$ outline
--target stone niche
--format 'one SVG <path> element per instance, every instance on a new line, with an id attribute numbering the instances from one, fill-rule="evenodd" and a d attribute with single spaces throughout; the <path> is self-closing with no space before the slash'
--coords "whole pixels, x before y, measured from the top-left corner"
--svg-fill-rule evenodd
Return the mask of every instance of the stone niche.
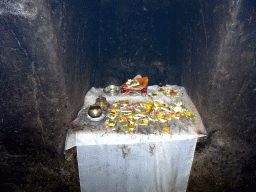
<path id="1" fill-rule="evenodd" d="M 238 191 L 253 187 L 256 174 L 254 166 L 256 155 L 254 151 L 255 135 L 256 65 L 255 67 L 256 23 L 255 6 L 248 0 L 203 1 L 197 0 L 170 1 L 166 0 L 155 1 L 147 0 L 99 0 L 63 1 L 57 0 L 43 1 L 37 0 L 33 1 L 0 1 L 0 127 L 1 173 L 5 175 L 2 186 L 5 191 L 80 191 L 76 158 L 66 162 L 63 153 L 67 129 L 74 129 L 70 123 L 76 116 L 83 104 L 86 92 L 92 87 L 105 87 L 110 81 L 119 85 L 138 74 L 149 77 L 149 84 L 174 84 L 184 86 L 200 114 L 209 136 L 199 140 L 197 145 L 187 191 Z M 76 154 L 74 149 L 71 154 Z"/>

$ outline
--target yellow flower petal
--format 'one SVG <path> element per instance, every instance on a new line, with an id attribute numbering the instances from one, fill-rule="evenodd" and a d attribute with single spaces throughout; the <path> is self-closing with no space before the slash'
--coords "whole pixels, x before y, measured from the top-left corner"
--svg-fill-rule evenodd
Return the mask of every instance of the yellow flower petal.
<path id="1" fill-rule="evenodd" d="M 145 105 L 148 111 L 150 111 L 152 107 L 152 105 L 146 104 Z"/>
<path id="2" fill-rule="evenodd" d="M 128 131 L 130 132 L 134 130 L 134 128 L 129 128 Z"/>
<path id="3" fill-rule="evenodd" d="M 169 133 L 170 132 L 168 128 L 166 127 L 164 127 L 163 130 Z"/>
<path id="4" fill-rule="evenodd" d="M 156 104 L 156 105 L 160 106 L 161 104 L 159 102 L 155 102 Z"/>

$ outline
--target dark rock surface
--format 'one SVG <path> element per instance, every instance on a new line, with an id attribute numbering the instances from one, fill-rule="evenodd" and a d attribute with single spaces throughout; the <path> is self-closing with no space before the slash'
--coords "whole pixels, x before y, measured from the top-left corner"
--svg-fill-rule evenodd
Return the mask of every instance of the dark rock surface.
<path id="1" fill-rule="evenodd" d="M 248 1 L 217 1 L 212 3 L 191 1 L 187 4 L 195 10 L 188 9 L 186 12 L 186 19 L 193 20 L 193 24 L 184 28 L 188 37 L 184 42 L 186 45 L 183 50 L 185 60 L 182 63 L 183 74 L 182 79 L 182 84 L 193 101 L 197 108 L 209 133 L 208 137 L 198 144 L 200 150 L 196 152 L 189 182 L 188 191 L 231 191 L 250 190 L 248 186 L 254 186 L 253 178 L 255 177 L 255 171 L 244 174 L 244 167 L 250 167 L 254 160 L 255 152 L 252 150 L 255 145 L 255 119 L 256 115 L 255 110 L 256 98 L 254 97 L 256 84 L 255 47 L 256 36 L 255 19 L 255 12 L 252 4 Z"/>
<path id="2" fill-rule="evenodd" d="M 256 79 L 255 53 L 256 37 L 256 21 L 255 8 L 249 0 L 202 1 L 198 0 L 167 1 L 135 0 L 126 1 L 106 0 L 93 1 L 89 0 L 73 1 L 50 0 L 46 1 L 11 0 L 0 2 L 0 155 L 0 171 L 4 177 L 1 188 L 5 191 L 80 191 L 76 159 L 64 162 L 64 143 L 67 130 L 71 129 L 70 122 L 75 118 L 83 103 L 85 94 L 92 86 L 103 87 L 112 82 L 121 85 L 124 81 L 137 75 L 148 76 L 150 85 L 161 83 L 175 84 L 184 86 L 200 114 L 208 133 L 207 137 L 199 139 L 189 180 L 188 191 L 234 191 L 247 190 L 255 185 L 255 155 Z"/>
<path id="3" fill-rule="evenodd" d="M 69 124 L 75 117 L 82 105 L 85 92 L 90 88 L 92 67 L 94 62 L 90 47 L 86 45 L 89 41 L 94 42 L 90 38 L 91 29 L 87 31 L 86 21 L 91 22 L 89 18 L 83 17 L 78 10 L 79 6 L 72 3 L 60 1 L 21 1 L 1 1 L 0 28 L 0 68 L 1 80 L 0 93 L 1 147 L 1 175 L 5 177 L 2 184 L 6 191 L 54 191 L 63 185 L 67 187 L 62 170 L 65 164 L 63 153 L 65 138 Z M 80 23 L 77 18 L 83 19 Z"/>

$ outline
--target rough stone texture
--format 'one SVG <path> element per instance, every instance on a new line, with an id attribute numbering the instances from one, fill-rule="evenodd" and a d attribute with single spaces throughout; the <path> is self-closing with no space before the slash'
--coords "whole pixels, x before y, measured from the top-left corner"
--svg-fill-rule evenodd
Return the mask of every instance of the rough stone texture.
<path id="1" fill-rule="evenodd" d="M 64 162 L 63 152 L 66 130 L 70 128 L 69 122 L 75 118 L 83 103 L 85 94 L 91 86 L 102 87 L 111 82 L 121 85 L 127 78 L 132 78 L 139 73 L 150 78 L 149 85 L 161 83 L 183 85 L 199 111 L 208 132 L 208 136 L 199 140 L 196 151 L 188 187 L 188 191 L 232 191 L 249 190 L 255 183 L 255 133 L 255 110 L 256 86 L 255 47 L 256 43 L 255 32 L 255 9 L 248 0 L 205 1 L 198 0 L 168 1 L 137 0 L 123 1 L 108 0 L 94 1 L 90 0 L 72 1 L 49 0 L 45 1 L 11 0 L 0 2 L 0 148 L 0 174 L 6 176 L 2 180 L 1 189 L 5 191 L 80 191 L 76 159 Z"/>
<path id="2" fill-rule="evenodd" d="M 197 144 L 200 151 L 196 151 L 190 179 L 188 191 L 238 191 L 241 189 L 249 189 L 255 176 L 255 172 L 251 170 L 245 170 L 254 160 L 256 153 L 252 150 L 255 144 L 255 100 L 255 88 L 256 84 L 255 79 L 256 74 L 255 57 L 256 26 L 255 19 L 255 12 L 249 1 L 218 1 L 212 2 L 190 1 L 185 4 L 186 7 L 193 7 L 193 10 L 187 8 L 186 17 L 190 21 L 190 25 L 183 28 L 187 37 L 184 41 L 185 45 L 183 51 L 185 55 L 182 65 L 183 70 L 182 83 L 196 106 L 201 116 L 209 134 L 207 138 L 202 140 Z"/>
<path id="3" fill-rule="evenodd" d="M 116 83 L 120 85 L 127 79 L 133 78 L 138 74 L 149 77 L 149 84 L 152 85 L 161 83 L 165 84 L 166 74 L 177 74 L 173 71 L 169 71 L 178 69 L 170 66 L 175 64 L 177 36 L 172 28 L 176 27 L 177 23 L 175 19 L 177 11 L 171 8 L 177 4 L 177 2 L 161 1 L 153 1 L 155 2 L 138 0 L 139 1 L 101 1 L 100 21 L 99 40 L 99 47 L 100 57 L 99 62 L 104 82 L 110 74 L 116 78 Z M 175 84 L 180 85 L 180 78 L 174 77 L 169 77 L 167 81 L 170 84 Z M 108 83 L 104 83 L 100 85 L 103 86 Z M 181 77 L 180 72 L 177 76 Z M 96 80 L 100 80 L 99 76 Z"/>
<path id="4" fill-rule="evenodd" d="M 80 5 L 62 1 L 18 1 L 1 1 L 0 22 L 0 71 L 1 78 L 0 95 L 1 157 L 1 175 L 8 174 L 2 185 L 5 191 L 53 191 L 63 187 L 67 187 L 62 170 L 64 166 L 64 144 L 69 122 L 73 120 L 83 104 L 84 93 L 90 88 L 93 62 L 91 51 L 87 43 L 91 40 L 89 34 L 91 29 L 87 30 L 86 22 L 91 20 L 78 12 Z M 79 22 L 74 18 L 80 18 L 84 22 Z"/>

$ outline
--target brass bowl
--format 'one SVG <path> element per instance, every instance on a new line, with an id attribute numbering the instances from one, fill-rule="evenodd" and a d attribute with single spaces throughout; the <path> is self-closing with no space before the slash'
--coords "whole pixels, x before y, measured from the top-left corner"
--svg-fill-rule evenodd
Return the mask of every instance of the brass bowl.
<path id="1" fill-rule="evenodd" d="M 122 87 L 120 86 L 112 85 L 111 85 L 107 86 L 107 87 L 103 89 L 103 92 L 107 94 L 108 95 L 114 96 L 115 95 L 119 94 L 120 91 Z"/>
<path id="2" fill-rule="evenodd" d="M 102 110 L 100 106 L 97 106 L 93 105 L 95 106 L 90 106 L 89 110 L 88 111 L 88 115 L 93 118 L 95 118 L 101 116 L 102 112 Z"/>
<path id="3" fill-rule="evenodd" d="M 96 100 L 97 103 L 101 103 L 102 104 L 106 103 L 106 98 L 101 96 L 101 94 Z"/>
<path id="4" fill-rule="evenodd" d="M 101 96 L 99 96 L 96 100 L 95 106 L 96 105 L 101 107 L 101 109 L 106 110 L 108 108 L 109 104 L 107 102 L 106 98 Z"/>

